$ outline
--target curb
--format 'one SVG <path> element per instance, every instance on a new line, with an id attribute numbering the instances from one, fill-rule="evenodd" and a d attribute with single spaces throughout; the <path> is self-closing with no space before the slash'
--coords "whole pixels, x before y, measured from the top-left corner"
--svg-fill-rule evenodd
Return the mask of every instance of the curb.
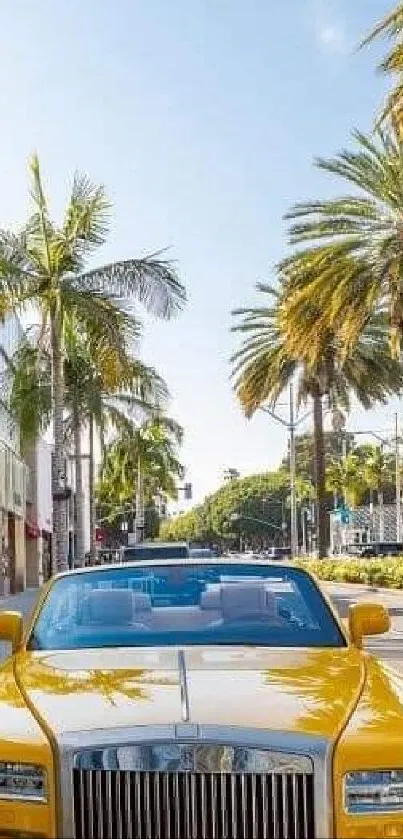
<path id="1" fill-rule="evenodd" d="M 331 581 L 320 579 L 319 581 L 325 585 L 330 587 L 332 586 L 339 589 L 351 589 L 352 586 L 357 592 L 360 591 L 364 593 L 374 593 L 386 595 L 391 595 L 403 597 L 403 588 L 399 589 L 379 587 L 371 587 L 361 583 L 347 583 Z"/>

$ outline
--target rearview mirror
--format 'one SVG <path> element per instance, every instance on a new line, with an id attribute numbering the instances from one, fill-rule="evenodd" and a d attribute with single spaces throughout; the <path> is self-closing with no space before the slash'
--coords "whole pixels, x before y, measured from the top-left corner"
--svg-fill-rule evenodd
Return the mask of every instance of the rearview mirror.
<path id="1" fill-rule="evenodd" d="M 349 631 L 352 642 L 358 647 L 362 648 L 362 641 L 364 637 L 368 636 L 384 634 L 390 630 L 390 618 L 389 613 L 385 607 L 380 604 L 368 603 L 359 603 L 350 607 L 349 612 Z"/>
<path id="2" fill-rule="evenodd" d="M 0 612 L 0 640 L 11 643 L 13 653 L 17 650 L 21 643 L 23 631 L 23 619 L 21 613 L 12 611 Z"/>

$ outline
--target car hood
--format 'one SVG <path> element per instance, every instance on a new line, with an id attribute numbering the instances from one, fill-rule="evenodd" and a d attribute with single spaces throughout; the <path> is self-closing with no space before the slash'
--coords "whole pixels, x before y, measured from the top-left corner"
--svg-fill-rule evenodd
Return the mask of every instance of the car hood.
<path id="1" fill-rule="evenodd" d="M 184 648 L 190 720 L 195 723 L 251 727 L 317 734 L 329 738 L 337 737 L 358 701 L 364 680 L 364 656 L 353 648 L 325 650 L 299 650 L 217 646 Z M 16 673 L 22 692 L 44 726 L 54 734 L 99 729 L 177 723 L 182 721 L 181 681 L 177 649 L 171 647 L 39 652 L 21 652 L 16 657 Z"/>

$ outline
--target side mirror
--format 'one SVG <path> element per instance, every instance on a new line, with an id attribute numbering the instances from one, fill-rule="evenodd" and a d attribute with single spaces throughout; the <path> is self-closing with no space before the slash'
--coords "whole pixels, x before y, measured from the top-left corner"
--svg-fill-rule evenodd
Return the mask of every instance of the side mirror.
<path id="1" fill-rule="evenodd" d="M 0 641 L 11 642 L 13 654 L 17 650 L 21 643 L 23 632 L 23 619 L 21 613 L 12 611 L 0 612 Z"/>
<path id="2" fill-rule="evenodd" d="M 361 648 L 363 638 L 367 636 L 378 635 L 386 633 L 390 630 L 391 623 L 389 613 L 385 607 L 379 604 L 369 603 L 359 603 L 350 607 L 349 612 L 349 631 L 352 642 L 359 648 Z"/>

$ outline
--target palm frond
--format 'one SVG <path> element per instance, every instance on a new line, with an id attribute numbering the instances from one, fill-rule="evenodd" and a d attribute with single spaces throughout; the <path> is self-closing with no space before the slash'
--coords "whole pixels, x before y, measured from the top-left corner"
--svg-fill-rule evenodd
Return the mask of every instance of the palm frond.
<path id="1" fill-rule="evenodd" d="M 110 227 L 110 216 L 111 204 L 106 195 L 104 187 L 100 185 L 94 185 L 85 174 L 75 173 L 70 200 L 66 210 L 65 217 L 61 233 L 67 249 L 73 253 L 78 252 L 81 257 L 104 244 Z"/>
<path id="2" fill-rule="evenodd" d="M 378 23 L 361 42 L 360 48 L 364 47 L 381 37 L 393 42 L 393 45 L 379 64 L 377 69 L 382 73 L 391 74 L 397 79 L 397 83 L 388 95 L 383 109 L 377 122 L 378 126 L 397 119 L 401 122 L 403 102 L 403 85 L 402 81 L 403 65 L 403 46 L 402 42 L 403 30 L 403 6 L 401 2 Z"/>
<path id="3" fill-rule="evenodd" d="M 172 262 L 159 258 L 160 254 L 154 254 L 140 259 L 131 259 L 108 264 L 83 274 L 76 279 L 77 287 L 93 293 L 112 293 L 124 298 L 135 298 L 149 311 L 157 316 L 168 319 L 179 309 L 183 306 L 186 300 L 186 293 Z"/>
<path id="4" fill-rule="evenodd" d="M 30 193 L 35 209 L 26 227 L 27 239 L 27 243 L 31 257 L 37 264 L 42 266 L 49 274 L 52 270 L 51 245 L 54 228 L 49 216 L 48 207 L 42 183 L 39 159 L 35 153 L 31 158 L 29 165 L 31 180 L 31 188 Z"/>
<path id="5" fill-rule="evenodd" d="M 79 328 L 93 347 L 100 346 L 102 342 L 120 352 L 126 357 L 127 346 L 133 346 L 139 339 L 141 335 L 141 323 L 131 312 L 124 309 L 121 304 L 121 300 L 101 291 L 79 290 L 75 281 L 70 278 L 65 278 L 61 283 L 61 295 L 66 312 L 73 316 Z"/>
<path id="6" fill-rule="evenodd" d="M 364 47 L 373 41 L 381 35 L 385 35 L 390 38 L 400 35 L 403 31 L 403 6 L 400 2 L 399 5 L 386 15 L 369 33 L 361 42 L 360 47 Z"/>
<path id="7" fill-rule="evenodd" d="M 31 443 L 35 441 L 39 434 L 47 428 L 50 422 L 52 411 L 50 360 L 49 355 L 37 346 L 33 345 L 25 339 L 12 357 L 12 385 L 8 407 L 20 430 L 21 443 L 23 450 Z"/>

